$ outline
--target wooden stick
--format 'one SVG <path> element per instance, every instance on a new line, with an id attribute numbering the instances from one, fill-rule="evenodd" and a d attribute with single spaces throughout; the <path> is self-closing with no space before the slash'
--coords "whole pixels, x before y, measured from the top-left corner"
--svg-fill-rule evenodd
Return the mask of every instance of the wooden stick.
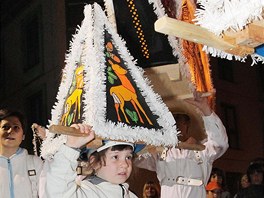
<path id="1" fill-rule="evenodd" d="M 177 99 L 181 99 L 182 100 L 192 98 L 194 97 L 192 93 L 188 94 L 179 95 L 178 94 Z M 205 92 L 203 93 L 202 93 L 201 97 L 207 97 L 212 95 L 214 93 L 210 92 Z"/>
<path id="2" fill-rule="evenodd" d="M 59 134 L 70 135 L 70 136 L 83 137 L 87 136 L 89 134 L 84 134 L 79 131 L 78 129 L 71 127 L 64 126 L 60 125 L 52 125 L 49 127 L 49 131 L 53 133 Z M 92 148 L 97 148 L 101 146 L 102 146 L 102 137 L 101 139 L 98 135 L 95 139 L 87 144 L 87 147 Z"/>
<path id="3" fill-rule="evenodd" d="M 166 34 L 175 36 L 186 40 L 205 45 L 230 53 L 236 55 L 243 56 L 254 53 L 254 48 L 249 47 L 245 46 L 241 46 L 234 44 L 228 42 L 209 31 L 205 28 L 189 23 L 178 20 L 165 16 L 163 16 L 155 22 L 154 27 L 155 27 L 155 31 Z"/>
<path id="4" fill-rule="evenodd" d="M 195 143 L 197 144 L 192 144 L 183 142 L 179 142 L 178 146 L 176 147 L 180 149 L 194 150 L 201 151 L 205 149 L 205 146 L 203 144 L 199 144 Z"/>
<path id="5" fill-rule="evenodd" d="M 49 127 L 49 131 L 53 133 L 60 134 L 69 135 L 79 137 L 84 137 L 88 135 L 86 134 L 84 134 L 79 131 L 79 130 L 72 127 L 63 126 L 59 125 L 52 125 Z M 183 149 L 194 150 L 204 150 L 205 148 L 205 146 L 201 144 L 191 144 L 183 142 L 179 142 L 177 148 Z M 97 148 L 101 146 L 102 146 L 102 140 L 104 139 L 99 136 L 96 136 L 95 139 L 87 144 L 87 147 L 92 148 Z M 154 149 L 158 151 L 163 150 L 164 147 L 160 146 L 146 145 L 146 148 L 143 150 L 153 150 Z M 145 142 L 141 141 L 137 141 L 134 143 L 141 144 L 145 144 Z M 112 140 L 115 141 L 125 141 L 123 140 Z M 111 140 L 113 139 L 108 139 Z"/>
<path id="6" fill-rule="evenodd" d="M 49 131 L 53 133 L 60 134 L 68 135 L 72 136 L 81 137 L 88 136 L 88 134 L 81 133 L 78 129 L 71 127 L 64 126 L 60 125 L 52 125 L 49 127 Z"/>

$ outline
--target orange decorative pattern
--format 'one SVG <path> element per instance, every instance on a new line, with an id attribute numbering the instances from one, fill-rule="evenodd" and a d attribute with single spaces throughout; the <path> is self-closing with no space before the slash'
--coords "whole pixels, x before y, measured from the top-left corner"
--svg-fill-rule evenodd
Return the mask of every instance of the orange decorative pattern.
<path id="1" fill-rule="evenodd" d="M 149 60 L 150 56 L 146 39 L 145 38 L 142 28 L 137 10 L 134 3 L 134 0 L 127 0 L 129 9 L 132 16 L 134 27 L 136 31 L 138 38 L 139 41 L 141 45 L 141 51 L 143 55 L 147 60 L 148 58 Z"/>

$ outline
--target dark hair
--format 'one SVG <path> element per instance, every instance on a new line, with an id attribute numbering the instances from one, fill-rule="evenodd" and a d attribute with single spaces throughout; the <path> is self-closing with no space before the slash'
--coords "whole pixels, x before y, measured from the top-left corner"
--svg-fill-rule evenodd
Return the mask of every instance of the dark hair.
<path id="1" fill-rule="evenodd" d="M 211 172 L 210 179 L 211 179 L 213 175 L 216 175 L 222 177 L 222 184 L 220 184 L 223 189 L 226 190 L 227 190 L 226 177 L 225 173 L 222 169 L 215 167 L 213 167 Z"/>
<path id="2" fill-rule="evenodd" d="M 105 154 L 108 149 L 112 150 L 110 151 L 116 151 L 129 150 L 134 151 L 132 150 L 134 149 L 129 145 L 117 145 L 110 147 L 99 152 L 95 151 L 96 152 L 89 152 L 87 149 L 86 155 L 87 155 L 85 160 L 83 161 L 87 161 L 87 167 L 85 167 L 84 174 L 85 175 L 94 175 L 95 173 L 94 167 L 99 164 L 100 168 L 101 167 L 105 165 Z M 89 160 L 92 155 L 93 157 L 93 161 L 91 162 L 89 162 Z M 134 158 L 134 154 L 135 156 L 134 152 L 133 153 L 133 160 Z M 85 158 L 83 158 L 79 160 L 83 160 Z M 85 155 L 85 153 L 82 154 Z"/>
<path id="3" fill-rule="evenodd" d="M 250 164 L 247 170 L 247 174 L 249 182 L 251 182 L 250 174 L 251 175 L 255 173 L 262 173 L 263 175 L 263 168 L 262 164 L 258 163 L 252 163 L 254 164 Z"/>
<path id="4" fill-rule="evenodd" d="M 18 118 L 22 126 L 23 132 L 24 133 L 25 133 L 26 123 L 24 115 L 20 112 L 18 111 L 14 111 L 7 109 L 0 109 L 0 121 L 4 120 L 5 118 L 13 116 Z"/>

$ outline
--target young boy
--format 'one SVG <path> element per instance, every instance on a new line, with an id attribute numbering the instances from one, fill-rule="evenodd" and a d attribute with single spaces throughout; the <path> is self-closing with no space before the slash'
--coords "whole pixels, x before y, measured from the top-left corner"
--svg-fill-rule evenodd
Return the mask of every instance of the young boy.
<path id="1" fill-rule="evenodd" d="M 137 196 L 128 190 L 128 184 L 126 182 L 130 175 L 132 170 L 132 164 L 134 149 L 134 144 L 126 142 L 110 141 L 106 141 L 104 145 L 98 148 L 93 152 L 92 152 L 88 158 L 89 162 L 89 167 L 93 173 L 86 178 L 78 182 L 76 179 L 77 177 L 76 169 L 78 164 L 77 162 L 80 152 L 79 148 L 94 139 L 94 131 L 88 125 L 80 124 L 74 124 L 73 127 L 88 135 L 89 136 L 79 137 L 68 136 L 66 144 L 61 146 L 57 153 L 54 155 L 54 159 L 50 162 L 48 162 L 50 167 L 47 173 L 47 179 L 46 188 L 47 196 L 51 198 L 59 197 L 70 198 L 78 197 L 79 198 L 86 197 L 97 198 L 95 197 L 106 198 L 112 198 L 125 197 L 136 198 Z"/>
<path id="2" fill-rule="evenodd" d="M 39 196 L 38 189 L 40 172 L 42 168 L 42 160 L 36 156 L 29 155 L 26 149 L 21 148 L 20 145 L 23 140 L 25 136 L 24 130 L 25 128 L 24 116 L 20 112 L 7 110 L 8 109 L 1 109 L 0 112 L 0 193 L 1 197 L 10 198 L 15 198 L 19 197 L 28 198 L 36 198 Z"/>
<path id="3" fill-rule="evenodd" d="M 211 183 L 210 181 L 206 187 L 206 194 L 207 192 L 206 198 L 221 198 L 222 196 L 221 197 L 222 193 L 222 189 L 220 185 L 215 181 L 211 181 Z"/>

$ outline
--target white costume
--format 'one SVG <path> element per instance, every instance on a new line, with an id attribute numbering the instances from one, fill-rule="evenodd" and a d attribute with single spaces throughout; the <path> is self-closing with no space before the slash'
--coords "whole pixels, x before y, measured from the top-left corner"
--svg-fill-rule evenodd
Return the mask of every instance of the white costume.
<path id="1" fill-rule="evenodd" d="M 161 188 L 161 198 L 168 198 L 174 197 L 181 198 L 205 198 L 206 194 L 205 187 L 210 176 L 213 162 L 218 158 L 224 154 L 228 147 L 228 140 L 225 128 L 218 116 L 214 112 L 209 116 L 203 116 L 204 123 L 207 136 L 207 140 L 204 144 L 206 148 L 201 151 L 196 151 L 172 148 L 167 150 L 166 156 L 164 160 L 159 156 L 154 156 L 148 153 L 141 156 L 135 161 L 136 166 L 157 172 L 157 176 L 160 182 Z"/>
<path id="2" fill-rule="evenodd" d="M 77 166 L 77 159 L 80 153 L 76 150 L 69 147 L 65 145 L 61 145 L 58 151 L 54 156 L 54 159 L 50 161 L 46 161 L 45 163 L 50 163 L 48 172 L 46 173 L 47 177 L 46 190 L 48 198 L 82 198 L 120 198 L 129 198 L 137 198 L 137 196 L 128 190 L 128 184 L 125 183 L 121 185 L 113 184 L 94 176 L 84 180 L 80 181 L 76 180 L 77 176 L 76 170 Z"/>
<path id="3" fill-rule="evenodd" d="M 41 159 L 37 156 L 29 155 L 26 149 L 19 148 L 15 154 L 8 158 L 0 155 L 0 196 L 4 198 L 34 198 L 38 196 L 39 177 L 42 167 L 43 163 Z"/>

